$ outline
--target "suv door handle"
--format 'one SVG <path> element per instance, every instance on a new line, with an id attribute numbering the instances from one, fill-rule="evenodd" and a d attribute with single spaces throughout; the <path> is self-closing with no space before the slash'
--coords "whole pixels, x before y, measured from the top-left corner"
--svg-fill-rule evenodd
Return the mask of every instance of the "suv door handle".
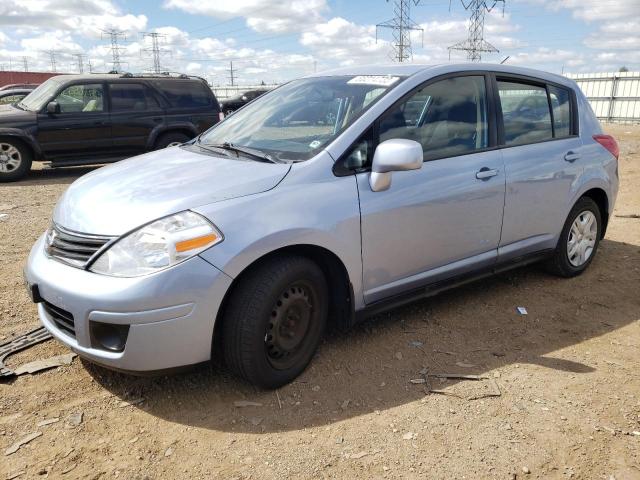
<path id="1" fill-rule="evenodd" d="M 498 169 L 490 169 L 487 167 L 483 167 L 477 172 L 476 173 L 476 178 L 479 179 L 483 180 L 487 180 L 490 178 L 498 175 L 499 171 Z"/>
<path id="2" fill-rule="evenodd" d="M 564 160 L 571 163 L 579 159 L 580 157 L 580 155 L 579 154 L 572 151 L 570 151 L 566 153 L 564 157 Z"/>

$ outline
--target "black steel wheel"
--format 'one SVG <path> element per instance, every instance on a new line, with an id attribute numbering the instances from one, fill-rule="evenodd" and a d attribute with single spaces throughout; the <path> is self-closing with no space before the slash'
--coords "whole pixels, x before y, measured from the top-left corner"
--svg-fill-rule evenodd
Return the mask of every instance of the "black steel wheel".
<path id="1" fill-rule="evenodd" d="M 328 290 L 325 278 L 319 266 L 309 259 L 297 256 L 273 257 L 260 264 L 242 277 L 230 296 L 223 318 L 223 332 L 222 345 L 225 360 L 229 368 L 252 383 L 265 388 L 276 388 L 293 380 L 304 370 L 314 355 L 323 334 L 327 318 L 328 304 Z"/>

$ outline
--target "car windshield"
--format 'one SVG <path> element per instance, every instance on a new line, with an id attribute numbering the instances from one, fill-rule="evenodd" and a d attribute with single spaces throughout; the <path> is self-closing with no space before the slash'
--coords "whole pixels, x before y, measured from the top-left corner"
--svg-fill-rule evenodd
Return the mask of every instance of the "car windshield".
<path id="1" fill-rule="evenodd" d="M 45 102 L 51 98 L 57 90 L 64 79 L 55 77 L 47 80 L 39 86 L 19 102 L 18 106 L 26 110 L 33 111 L 39 111 L 44 106 Z"/>
<path id="2" fill-rule="evenodd" d="M 339 76 L 307 78 L 293 81 L 263 95 L 204 134 L 198 141 L 205 145 L 231 144 L 259 150 L 281 160 L 305 160 L 310 158 L 331 141 L 368 108 L 402 80 L 400 76 L 368 75 L 364 76 Z"/>

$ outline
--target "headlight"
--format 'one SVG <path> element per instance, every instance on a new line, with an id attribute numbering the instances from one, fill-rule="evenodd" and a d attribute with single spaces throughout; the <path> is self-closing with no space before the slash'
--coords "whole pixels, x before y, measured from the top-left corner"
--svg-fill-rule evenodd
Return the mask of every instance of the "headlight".
<path id="1" fill-rule="evenodd" d="M 152 273 L 169 267 L 184 261 L 223 240 L 223 236 L 210 222 L 200 215 L 190 211 L 185 211 L 155 221 L 119 239 L 104 252 L 99 257 L 90 267 L 91 271 L 102 274 L 123 277 L 136 277 Z"/>

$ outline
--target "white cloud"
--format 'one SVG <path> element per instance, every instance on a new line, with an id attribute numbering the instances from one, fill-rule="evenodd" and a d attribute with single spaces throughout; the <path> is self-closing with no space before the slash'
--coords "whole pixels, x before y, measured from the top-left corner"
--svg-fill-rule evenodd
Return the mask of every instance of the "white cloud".
<path id="1" fill-rule="evenodd" d="M 245 17 L 247 26 L 259 32 L 276 32 L 297 31 L 303 29 L 306 24 L 321 21 L 323 12 L 328 8 L 326 0 L 294 0 L 290 1 L 272 0 L 245 0 L 198 2 L 194 2 L 190 0 L 165 0 L 164 8 L 172 8 L 179 9 L 191 14 L 204 15 L 225 20 L 237 17 Z"/>
<path id="2" fill-rule="evenodd" d="M 388 42 L 381 40 L 376 41 L 375 26 L 366 26 L 358 25 L 340 17 L 335 17 L 326 22 L 317 24 L 309 31 L 303 33 L 300 39 L 302 45 L 310 48 L 316 56 L 322 59 L 338 61 L 341 65 L 349 65 L 359 63 L 384 61 L 389 50 Z"/>
<path id="3" fill-rule="evenodd" d="M 91 37 L 99 37 L 101 28 L 116 28 L 134 33 L 142 30 L 146 27 L 147 19 L 143 14 L 137 16 L 129 14 L 123 15 L 117 7 L 109 0 L 1 0 L 0 5 L 0 26 L 23 27 L 28 30 L 39 29 L 55 29 L 68 30 L 76 34 Z"/>

